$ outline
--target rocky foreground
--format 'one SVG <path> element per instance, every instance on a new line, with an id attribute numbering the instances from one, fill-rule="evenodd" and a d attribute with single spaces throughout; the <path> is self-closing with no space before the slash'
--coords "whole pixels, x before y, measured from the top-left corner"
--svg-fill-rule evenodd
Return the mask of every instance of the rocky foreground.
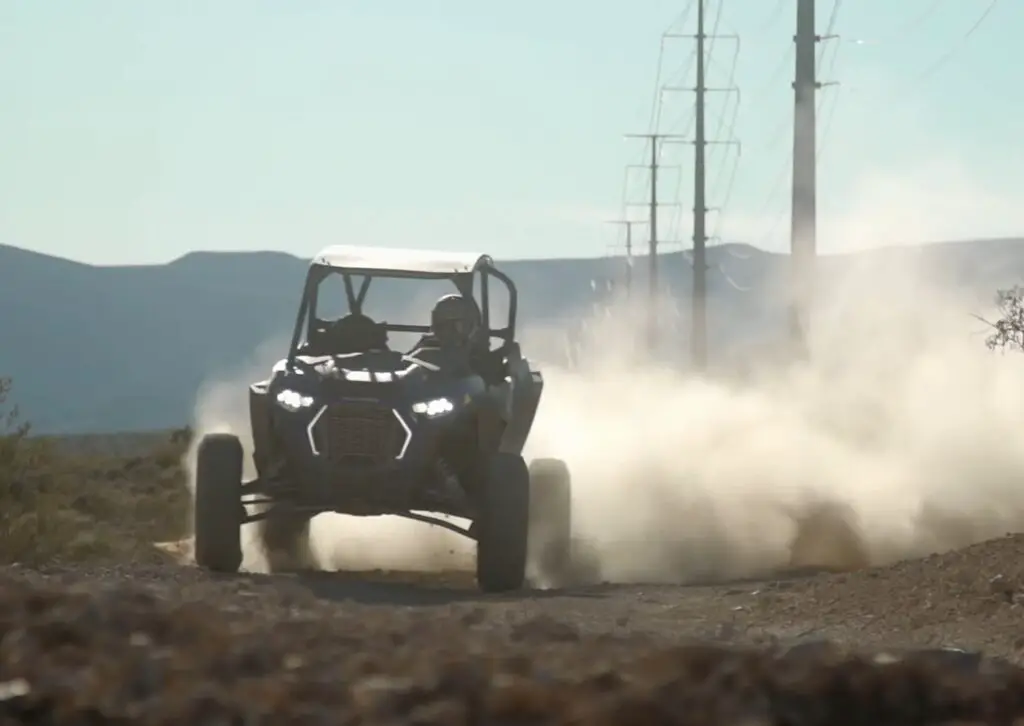
<path id="1" fill-rule="evenodd" d="M 209 577 L 193 568 L 168 566 L 80 569 L 0 569 L 0 724 L 609 724 L 840 724 L 1009 723 L 1024 718 L 1024 671 L 1016 667 L 1024 634 L 1017 586 L 1024 571 L 1024 540 L 1007 538 L 953 553 L 864 572 L 721 587 L 615 586 L 497 598 L 479 596 L 460 576 L 343 575 Z"/>

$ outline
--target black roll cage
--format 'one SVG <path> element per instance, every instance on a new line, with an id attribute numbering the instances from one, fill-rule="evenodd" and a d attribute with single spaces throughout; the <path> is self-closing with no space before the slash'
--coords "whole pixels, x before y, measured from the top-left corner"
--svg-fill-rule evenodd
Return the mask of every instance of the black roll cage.
<path id="1" fill-rule="evenodd" d="M 360 314 L 373 278 L 437 280 L 450 279 L 461 295 L 476 300 L 481 311 L 482 323 L 488 334 L 488 339 L 500 338 L 504 347 L 514 342 L 517 318 L 518 294 L 515 284 L 507 275 L 496 268 L 486 257 L 482 257 L 469 272 L 428 272 L 420 270 L 404 270 L 373 268 L 346 268 L 325 264 L 312 263 L 307 274 L 287 358 L 287 366 L 293 366 L 305 331 L 307 338 L 313 333 L 319 284 L 330 275 L 341 275 L 344 282 L 350 313 Z M 491 328 L 490 293 L 489 281 L 492 277 L 501 282 L 508 292 L 509 302 L 507 324 L 501 328 Z M 385 323 L 379 323 L 389 332 L 429 333 L 429 325 Z M 480 275 L 480 300 L 474 294 L 474 276 Z M 358 289 L 353 280 L 361 277 Z"/>

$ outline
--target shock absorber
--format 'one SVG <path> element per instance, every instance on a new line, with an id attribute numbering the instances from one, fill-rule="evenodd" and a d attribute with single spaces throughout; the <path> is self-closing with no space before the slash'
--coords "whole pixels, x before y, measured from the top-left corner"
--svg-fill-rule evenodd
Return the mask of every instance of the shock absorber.
<path id="1" fill-rule="evenodd" d="M 436 471 L 438 488 L 437 492 L 441 500 L 452 507 L 458 508 L 464 506 L 466 502 L 465 492 L 463 491 L 456 473 L 449 463 L 442 456 L 437 459 Z"/>

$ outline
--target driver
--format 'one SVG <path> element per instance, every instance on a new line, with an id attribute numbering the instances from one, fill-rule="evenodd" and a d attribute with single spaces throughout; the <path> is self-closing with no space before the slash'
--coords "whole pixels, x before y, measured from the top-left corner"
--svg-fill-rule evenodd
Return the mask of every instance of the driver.
<path id="1" fill-rule="evenodd" d="M 459 294 L 447 294 L 438 299 L 431 312 L 431 330 L 429 337 L 433 343 L 442 348 L 467 350 L 477 337 L 481 325 L 479 311 L 474 301 Z"/>
<path id="2" fill-rule="evenodd" d="M 487 377 L 493 374 L 493 364 L 487 350 L 487 332 L 483 325 L 481 312 L 474 299 L 460 294 L 447 294 L 438 299 L 431 312 L 430 332 L 424 335 L 412 350 L 414 356 L 431 349 L 438 352 L 447 366 L 468 366 L 469 370 Z M 504 377 L 503 367 L 496 376 L 498 381 Z"/>

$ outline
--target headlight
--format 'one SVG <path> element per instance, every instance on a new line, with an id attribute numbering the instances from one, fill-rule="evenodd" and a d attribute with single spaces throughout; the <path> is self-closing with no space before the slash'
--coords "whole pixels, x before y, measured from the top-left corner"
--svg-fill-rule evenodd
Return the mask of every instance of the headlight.
<path id="1" fill-rule="evenodd" d="M 423 415 L 432 418 L 449 413 L 454 410 L 454 403 L 449 399 L 443 397 L 427 401 L 421 402 L 413 404 L 412 409 L 414 413 Z"/>
<path id="2" fill-rule="evenodd" d="M 304 395 L 289 389 L 284 389 L 277 394 L 276 399 L 279 404 L 287 410 L 294 412 L 312 406 L 314 402 L 313 396 Z"/>
<path id="3" fill-rule="evenodd" d="M 368 370 L 344 370 L 344 376 L 345 380 L 353 382 L 363 382 L 368 383 L 372 382 L 381 383 L 388 383 L 394 381 L 394 373 L 387 371 L 380 371 L 372 372 Z"/>

